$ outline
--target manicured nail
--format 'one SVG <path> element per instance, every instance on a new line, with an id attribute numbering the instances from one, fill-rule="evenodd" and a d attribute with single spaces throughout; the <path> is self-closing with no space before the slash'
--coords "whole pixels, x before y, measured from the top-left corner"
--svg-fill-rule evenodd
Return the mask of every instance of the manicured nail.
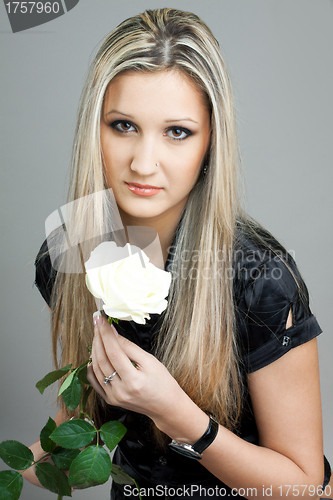
<path id="1" fill-rule="evenodd" d="M 119 337 L 119 335 L 115 327 L 113 325 L 111 326 L 114 333 L 116 337 Z"/>
<path id="2" fill-rule="evenodd" d="M 100 311 L 96 311 L 93 315 L 93 322 L 95 326 L 101 326 L 103 323 L 103 317 Z"/>

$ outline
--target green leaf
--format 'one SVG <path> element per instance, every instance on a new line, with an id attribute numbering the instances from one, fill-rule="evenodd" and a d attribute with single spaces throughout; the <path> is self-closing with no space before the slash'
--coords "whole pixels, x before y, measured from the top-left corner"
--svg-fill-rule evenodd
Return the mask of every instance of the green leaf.
<path id="1" fill-rule="evenodd" d="M 59 445 L 65 448 L 70 449 L 77 449 L 89 445 L 95 437 L 96 431 L 92 425 L 87 422 L 83 420 L 78 419 L 74 419 L 63 423 L 51 434 L 50 438 L 54 441 Z"/>
<path id="2" fill-rule="evenodd" d="M 51 458 L 56 466 L 60 469 L 67 470 L 69 470 L 71 464 L 73 460 L 77 457 L 80 452 L 78 449 L 66 449 L 61 447 L 57 447 L 53 453 L 52 452 Z"/>
<path id="3" fill-rule="evenodd" d="M 77 368 L 73 371 L 72 371 L 70 375 L 65 379 L 60 388 L 58 395 L 59 396 L 70 386 L 73 381 L 73 380 L 76 375 L 78 368 Z"/>
<path id="4" fill-rule="evenodd" d="M 65 380 L 60 388 L 58 395 L 60 396 L 72 383 L 74 378 L 80 371 L 86 367 L 90 360 L 88 359 L 74 370 L 72 372 Z"/>
<path id="5" fill-rule="evenodd" d="M 23 479 L 20 473 L 15 471 L 10 471 L 4 470 L 6 471 L 0 471 L 0 496 L 1 500 L 17 500 L 20 496 L 23 486 Z"/>
<path id="6" fill-rule="evenodd" d="M 77 375 L 80 381 L 85 384 L 88 385 L 90 385 L 90 383 L 87 378 L 87 366 L 85 366 L 80 370 L 78 371 Z"/>
<path id="7" fill-rule="evenodd" d="M 13 440 L 8 440 L 0 443 L 0 456 L 5 463 L 9 466 L 14 469 L 21 470 L 29 468 L 32 464 L 34 460 L 34 456 L 30 449 L 21 443 L 17 441 Z"/>
<path id="8" fill-rule="evenodd" d="M 107 451 L 101 446 L 90 446 L 83 450 L 73 461 L 69 471 L 69 484 L 76 489 L 82 489 L 105 483 L 109 479 L 111 471 L 111 459 Z"/>
<path id="9" fill-rule="evenodd" d="M 44 378 L 37 382 L 36 386 L 42 395 L 44 391 L 49 385 L 50 385 L 62 377 L 70 370 L 72 365 L 69 365 L 48 373 Z"/>
<path id="10" fill-rule="evenodd" d="M 43 450 L 47 452 L 52 452 L 56 447 L 56 443 L 51 440 L 49 436 L 57 427 L 57 426 L 54 420 L 50 417 L 49 418 L 47 424 L 44 426 L 40 433 L 40 443 L 42 447 Z"/>
<path id="11" fill-rule="evenodd" d="M 124 436 L 126 432 L 126 428 L 121 422 L 117 421 L 109 421 L 102 426 L 100 430 L 102 439 L 105 443 L 109 450 L 112 451 L 117 445 Z"/>
<path id="12" fill-rule="evenodd" d="M 82 395 L 82 388 L 81 383 L 77 376 L 74 376 L 72 382 L 66 390 L 62 393 L 62 397 L 65 404 L 68 410 L 71 411 L 75 409 L 80 403 Z"/>
<path id="13" fill-rule="evenodd" d="M 130 477 L 129 475 L 124 472 L 120 466 L 112 464 L 111 475 L 114 482 L 118 484 L 136 484 L 135 480 Z"/>
<path id="14" fill-rule="evenodd" d="M 71 488 L 69 485 L 68 479 L 65 473 L 56 467 L 49 463 L 37 463 L 36 466 L 36 476 L 40 482 L 44 487 L 52 492 L 62 496 L 67 496 L 71 497 Z"/>

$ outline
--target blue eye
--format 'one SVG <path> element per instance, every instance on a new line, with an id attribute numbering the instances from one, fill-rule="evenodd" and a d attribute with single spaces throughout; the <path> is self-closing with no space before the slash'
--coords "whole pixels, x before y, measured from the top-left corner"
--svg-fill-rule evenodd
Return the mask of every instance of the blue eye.
<path id="1" fill-rule="evenodd" d="M 192 132 L 189 130 L 185 128 L 181 127 L 171 127 L 167 132 L 168 137 L 175 140 L 183 140 L 192 135 Z"/>
<path id="2" fill-rule="evenodd" d="M 135 128 L 133 124 L 127 121 L 123 120 L 117 120 L 113 122 L 110 125 L 112 128 L 122 133 L 131 132 L 131 131 L 135 131 Z"/>

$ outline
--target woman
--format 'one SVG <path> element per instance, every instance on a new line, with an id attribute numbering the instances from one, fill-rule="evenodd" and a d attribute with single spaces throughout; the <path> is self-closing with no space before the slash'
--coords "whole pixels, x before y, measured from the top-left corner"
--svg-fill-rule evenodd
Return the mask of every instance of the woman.
<path id="1" fill-rule="evenodd" d="M 184 498 L 235 496 L 277 497 L 288 496 L 288 485 L 303 485 L 298 495 L 313 498 L 313 488 L 329 481 L 329 467 L 323 458 L 321 411 L 316 337 L 321 331 L 309 308 L 307 290 L 292 259 L 280 244 L 241 210 L 238 190 L 236 129 L 229 79 L 215 39 L 204 23 L 195 15 L 173 9 L 157 9 L 126 20 L 105 39 L 93 63 L 82 97 L 74 148 L 69 202 L 111 187 L 124 226 L 145 226 L 157 230 L 166 268 L 173 272 L 168 308 L 161 318 L 154 317 L 144 326 L 122 321 L 114 329 L 99 313 L 92 318 L 95 304 L 84 284 L 84 275 L 53 272 L 45 244 L 36 262 L 36 283 L 53 311 L 53 341 L 55 362 L 59 338 L 62 346 L 61 364 L 77 365 L 86 359 L 86 346 L 93 342 L 89 379 L 96 390 L 88 409 L 98 423 L 119 417 L 129 430 L 118 448 L 114 459 L 140 486 L 142 495 Z M 80 241 L 90 240 L 90 226 L 100 234 L 108 233 L 110 221 L 93 196 L 90 209 L 76 218 L 73 226 Z M 115 499 L 138 495 L 127 485 L 113 485 L 111 497 Z M 63 407 L 57 417 L 57 424 L 70 417 Z M 37 455 L 41 452 L 38 442 L 32 447 Z"/>

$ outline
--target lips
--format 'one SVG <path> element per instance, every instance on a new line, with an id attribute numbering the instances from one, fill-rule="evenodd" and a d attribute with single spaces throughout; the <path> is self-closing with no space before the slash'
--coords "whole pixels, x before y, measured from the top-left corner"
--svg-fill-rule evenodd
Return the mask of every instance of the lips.
<path id="1" fill-rule="evenodd" d="M 158 194 L 163 188 L 158 187 L 149 185 L 144 185 L 137 183 L 129 183 L 125 182 L 126 185 L 131 192 L 137 195 L 142 196 L 152 196 Z"/>

